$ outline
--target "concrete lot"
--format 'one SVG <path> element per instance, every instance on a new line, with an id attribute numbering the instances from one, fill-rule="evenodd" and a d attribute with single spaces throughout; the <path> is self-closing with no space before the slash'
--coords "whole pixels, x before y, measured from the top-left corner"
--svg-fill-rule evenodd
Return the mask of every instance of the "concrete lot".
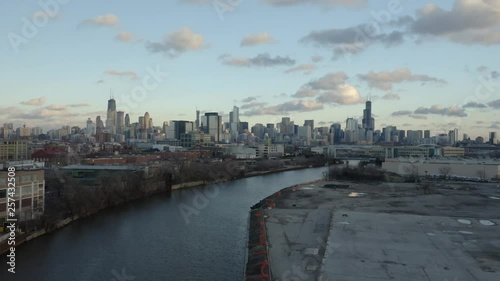
<path id="1" fill-rule="evenodd" d="M 392 280 L 459 281 L 468 280 L 500 281 L 500 188 L 495 184 L 447 184 L 435 185 L 431 192 L 424 192 L 417 184 L 371 184 L 353 183 L 349 189 L 324 188 L 325 181 L 301 186 L 294 191 L 284 190 L 275 202 L 275 208 L 266 210 L 266 224 L 269 247 L 269 257 L 273 280 L 336 280 L 340 281 L 379 280 Z"/>

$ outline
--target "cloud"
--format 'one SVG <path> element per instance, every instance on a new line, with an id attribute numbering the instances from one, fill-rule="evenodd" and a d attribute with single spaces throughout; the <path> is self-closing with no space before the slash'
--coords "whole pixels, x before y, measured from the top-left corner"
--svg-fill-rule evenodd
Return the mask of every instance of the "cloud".
<path id="1" fill-rule="evenodd" d="M 500 2 L 493 0 L 456 0 L 451 10 L 445 10 L 434 4 L 428 4 L 418 11 L 417 17 L 411 24 L 409 29 L 419 35 L 438 36 L 442 36 L 454 42 L 465 44 L 477 44 L 488 45 L 500 43 L 500 31 L 498 28 L 500 24 Z"/>
<path id="2" fill-rule="evenodd" d="M 264 102 L 250 102 L 245 104 L 244 104 L 239 107 L 242 109 L 244 109 L 257 108 L 255 107 L 259 108 L 264 106 L 268 103 Z"/>
<path id="3" fill-rule="evenodd" d="M 227 65 L 241 67 L 270 67 L 284 65 L 295 65 L 295 60 L 288 57 L 277 56 L 273 58 L 267 53 L 259 54 L 253 58 L 247 58 L 229 57 L 223 58 L 222 62 Z"/>
<path id="4" fill-rule="evenodd" d="M 416 119 L 420 119 L 424 120 L 428 119 L 426 116 L 422 115 L 409 115 L 410 118 Z"/>
<path id="5" fill-rule="evenodd" d="M 388 93 L 383 96 L 382 95 L 382 99 L 387 100 L 399 100 L 400 98 L 401 97 L 397 94 L 393 93 Z"/>
<path id="6" fill-rule="evenodd" d="M 180 55 L 188 51 L 198 51 L 208 47 L 206 43 L 203 35 L 196 33 L 188 27 L 185 27 L 180 29 L 165 36 L 161 42 L 150 42 L 146 43 L 146 47 L 150 52 L 155 53 L 163 53 L 171 57 L 175 57 Z"/>
<path id="7" fill-rule="evenodd" d="M 303 4 L 317 5 L 325 7 L 339 7 L 358 8 L 366 5 L 367 0 L 259 0 L 262 2 L 269 5 L 276 7 L 284 7 Z M 192 4 L 200 5 L 204 5 L 209 4 L 213 5 L 214 1 L 212 0 L 181 0 L 181 2 Z M 230 4 L 233 2 L 227 2 Z M 238 1 L 232 1 L 235 2 L 240 2 Z M 235 4 L 231 6 L 235 6 Z"/>
<path id="8" fill-rule="evenodd" d="M 500 78 L 500 73 L 497 71 L 492 71 L 491 73 L 491 77 L 492 79 L 496 79 Z"/>
<path id="9" fill-rule="evenodd" d="M 46 102 L 47 98 L 48 97 L 44 96 L 43 97 L 31 99 L 26 101 L 21 102 L 21 104 L 25 105 L 36 106 L 40 106 L 44 104 Z"/>
<path id="10" fill-rule="evenodd" d="M 319 94 L 320 92 L 319 90 L 311 89 L 299 89 L 296 93 L 291 96 L 291 97 L 298 98 L 313 97 Z"/>
<path id="11" fill-rule="evenodd" d="M 377 88 L 383 90 L 389 90 L 393 88 L 393 84 L 397 83 L 408 82 L 423 82 L 421 83 L 432 82 L 442 84 L 448 83 L 445 80 L 436 78 L 428 75 L 420 74 L 413 74 L 409 69 L 405 68 L 401 68 L 391 72 L 386 71 L 378 72 L 374 72 L 372 71 L 366 74 L 361 74 L 357 76 L 363 81 L 367 82 L 370 87 Z"/>
<path id="12" fill-rule="evenodd" d="M 446 116 L 466 117 L 468 116 L 464 109 L 456 106 L 447 107 L 443 107 L 440 105 L 434 105 L 429 108 L 423 107 L 421 107 L 417 108 L 414 112 L 414 114 L 421 114 L 423 115 L 428 114 L 432 114 Z"/>
<path id="13" fill-rule="evenodd" d="M 134 35 L 132 33 L 128 32 L 120 32 L 115 38 L 115 40 L 127 43 L 132 41 L 134 37 Z"/>
<path id="14" fill-rule="evenodd" d="M 479 72 L 483 72 L 488 70 L 488 67 L 487 67 L 483 65 L 479 66 L 477 68 L 478 73 Z"/>
<path id="15" fill-rule="evenodd" d="M 347 81 L 348 77 L 346 73 L 342 72 L 333 72 L 325 75 L 319 79 L 310 82 L 305 85 L 305 87 L 307 87 L 311 89 L 322 90 L 330 90 L 334 89 L 338 86 L 343 84 Z"/>
<path id="16" fill-rule="evenodd" d="M 317 96 L 316 101 L 322 103 L 349 105 L 353 104 L 362 103 L 363 99 L 360 95 L 356 88 L 350 85 L 346 84 L 348 77 L 344 72 L 331 72 L 333 73 L 328 73 L 319 79 L 313 80 L 303 85 L 292 97 L 300 98 Z"/>
<path id="17" fill-rule="evenodd" d="M 109 75 L 123 77 L 127 77 L 130 79 L 134 80 L 138 79 L 138 76 L 136 72 L 132 71 L 128 71 L 112 70 L 106 70 L 104 73 Z"/>
<path id="18" fill-rule="evenodd" d="M 7 107 L 0 107 L 0 116 L 5 115 L 3 116 L 8 116 L 14 114 L 19 114 L 17 113 L 22 112 L 22 110 L 15 106 L 11 106 Z"/>
<path id="19" fill-rule="evenodd" d="M 266 32 L 262 32 L 264 33 L 255 34 L 246 36 L 241 42 L 240 45 L 241 47 L 248 46 L 254 46 L 266 44 L 270 44 L 270 43 L 274 42 L 274 39 Z"/>
<path id="20" fill-rule="evenodd" d="M 95 83 L 97 84 L 101 84 L 105 83 L 105 81 L 101 79 L 102 80 L 99 80 Z"/>
<path id="21" fill-rule="evenodd" d="M 343 55 L 350 54 L 356 54 L 362 52 L 369 46 L 375 44 L 382 44 L 387 47 L 399 44 L 404 41 L 403 32 L 399 31 L 393 31 L 389 33 L 384 33 L 376 34 L 377 30 L 373 25 L 365 24 L 353 26 L 354 27 L 328 29 L 319 31 L 313 31 L 299 40 L 299 42 L 307 44 L 310 43 L 317 47 L 333 48 L 334 59 L 336 59 Z"/>
<path id="22" fill-rule="evenodd" d="M 317 101 L 323 103 L 329 103 L 345 105 L 349 105 L 361 103 L 364 101 L 355 87 L 345 84 L 344 84 L 337 87 L 333 90 L 326 91 L 321 94 L 317 97 Z"/>
<path id="23" fill-rule="evenodd" d="M 304 72 L 304 74 L 309 74 L 316 69 L 316 65 L 312 64 L 301 64 L 297 66 L 289 69 L 285 71 L 285 73 L 300 72 Z"/>
<path id="24" fill-rule="evenodd" d="M 317 63 L 323 60 L 323 57 L 321 56 L 312 56 L 311 59 L 314 63 Z"/>
<path id="25" fill-rule="evenodd" d="M 500 99 L 498 99 L 487 103 L 489 107 L 491 107 L 495 109 L 500 109 Z"/>
<path id="26" fill-rule="evenodd" d="M 466 104 L 461 107 L 463 108 L 487 108 L 487 105 L 481 103 L 473 102 L 470 102 L 466 103 Z"/>
<path id="27" fill-rule="evenodd" d="M 80 107 L 86 107 L 91 105 L 87 103 L 80 103 L 78 104 L 70 104 L 66 106 L 71 107 L 75 107 L 73 108 Z"/>
<path id="28" fill-rule="evenodd" d="M 314 101 L 308 100 L 296 100 L 294 101 L 289 101 L 278 105 L 258 108 L 247 111 L 242 114 L 246 116 L 261 115 L 281 115 L 285 113 L 296 112 L 307 112 L 320 110 L 324 108 L 323 104 Z"/>
<path id="29" fill-rule="evenodd" d="M 67 107 L 64 105 L 48 105 L 50 106 L 46 106 L 45 109 L 49 110 L 58 111 L 66 110 Z"/>
<path id="30" fill-rule="evenodd" d="M 311 4 L 332 7 L 342 6 L 343 7 L 351 7 L 355 8 L 364 6 L 368 2 L 365 0 L 260 0 L 263 2 L 270 5 L 278 7 L 287 6 L 297 5 L 302 4 Z M 201 1 L 199 0 L 184 0 L 187 1 Z"/>
<path id="31" fill-rule="evenodd" d="M 241 100 L 241 102 L 246 103 L 253 102 L 251 101 L 256 101 L 258 97 L 256 96 L 252 96 L 245 98 Z"/>
<path id="32" fill-rule="evenodd" d="M 100 26 L 113 26 L 118 25 L 120 21 L 118 17 L 116 15 L 112 14 L 108 14 L 104 15 L 98 16 L 97 17 L 90 19 L 84 21 L 83 24 L 93 25 Z"/>
<path id="33" fill-rule="evenodd" d="M 410 115 L 414 112 L 413 111 L 407 110 L 400 110 L 402 111 L 397 111 L 392 113 L 391 116 L 405 116 Z"/>

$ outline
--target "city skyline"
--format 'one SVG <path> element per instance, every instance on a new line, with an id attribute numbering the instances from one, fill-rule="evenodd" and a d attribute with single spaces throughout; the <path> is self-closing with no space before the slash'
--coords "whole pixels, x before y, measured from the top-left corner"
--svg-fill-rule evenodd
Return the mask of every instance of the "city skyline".
<path id="1" fill-rule="evenodd" d="M 360 5 L 343 5 L 341 1 L 315 1 L 324 5 L 306 4 L 302 1 L 263 1 L 251 4 L 243 1 L 228 11 L 216 10 L 210 1 L 179 1 L 164 3 L 153 1 L 134 3 L 127 1 L 120 4 L 88 2 L 92 9 L 84 8 L 81 3 L 67 1 L 52 12 L 35 3 L 23 5 L 2 2 L 0 8 L 12 11 L 1 20 L 0 32 L 8 36 L 0 47 L 6 71 L 2 78 L 5 93 L 13 93 L 0 107 L 0 122 L 43 127 L 45 131 L 67 125 L 84 127 L 87 119 L 100 115 L 105 122 L 107 114 L 101 103 L 113 88 L 117 102 L 117 111 L 125 111 L 133 121 L 148 111 L 157 124 L 172 120 L 195 120 L 196 112 L 220 112 L 225 122 L 234 104 L 240 108 L 240 119 L 251 123 L 278 123 L 284 115 L 301 124 L 305 120 L 315 120 L 316 126 L 329 126 L 336 122 L 343 124 L 348 117 L 363 119 L 362 107 L 368 95 L 375 104 L 373 114 L 377 120 L 376 130 L 391 125 L 407 129 L 423 129 L 429 127 L 435 133 L 457 128 L 471 137 L 484 136 L 500 127 L 495 115 L 500 107 L 498 66 L 491 59 L 491 54 L 498 52 L 500 15 L 500 5 L 493 1 L 454 0 L 434 3 L 354 1 Z M 26 22 L 41 21 L 47 17 L 47 24 L 38 26 L 32 37 L 24 34 Z M 148 14 L 149 21 L 137 21 L 133 13 Z M 299 17 L 315 18 L 315 22 L 295 21 Z M 246 24 L 257 17 L 261 20 L 255 24 Z M 475 12 L 484 15 L 478 21 Z M 140 95 L 134 102 L 133 94 Z"/>

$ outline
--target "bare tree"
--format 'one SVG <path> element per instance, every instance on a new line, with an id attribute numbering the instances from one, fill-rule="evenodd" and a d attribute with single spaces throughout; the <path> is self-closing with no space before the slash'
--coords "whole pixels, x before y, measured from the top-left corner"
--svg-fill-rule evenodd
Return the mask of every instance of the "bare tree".
<path id="1" fill-rule="evenodd" d="M 439 173 L 445 177 L 446 177 L 450 174 L 452 170 L 450 166 L 446 166 L 439 168 Z"/>

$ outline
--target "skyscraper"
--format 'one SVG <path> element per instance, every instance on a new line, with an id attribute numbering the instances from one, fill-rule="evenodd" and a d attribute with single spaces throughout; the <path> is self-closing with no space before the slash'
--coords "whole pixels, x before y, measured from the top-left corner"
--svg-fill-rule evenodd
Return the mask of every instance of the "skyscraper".
<path id="1" fill-rule="evenodd" d="M 96 119 L 96 134 L 102 132 L 102 131 L 104 128 L 104 124 L 101 118 L 101 116 L 97 116 Z"/>
<path id="2" fill-rule="evenodd" d="M 374 119 L 372 116 L 372 104 L 370 100 L 366 101 L 365 109 L 363 110 L 363 114 L 362 127 L 366 130 L 371 130 L 373 133 L 375 125 L 374 123 Z"/>
<path id="3" fill-rule="evenodd" d="M 129 114 L 126 114 L 125 117 L 125 127 L 129 127 L 130 125 L 130 119 Z"/>
<path id="4" fill-rule="evenodd" d="M 195 130 L 198 130 L 200 127 L 200 110 L 196 110 L 196 115 L 195 126 Z"/>
<path id="5" fill-rule="evenodd" d="M 240 127 L 239 112 L 239 108 L 235 106 L 233 107 L 233 111 L 230 112 L 229 117 L 230 121 L 229 119 L 230 126 L 231 138 L 234 140 L 238 138 Z"/>
<path id="6" fill-rule="evenodd" d="M 116 102 L 113 98 L 112 95 L 108 101 L 107 111 L 106 128 L 107 129 L 109 133 L 114 134 L 116 133 Z"/>
<path id="7" fill-rule="evenodd" d="M 124 130 L 125 124 L 124 112 L 122 111 L 118 111 L 116 114 L 117 117 L 116 122 L 116 133 L 119 134 L 123 134 Z"/>
<path id="8" fill-rule="evenodd" d="M 91 119 L 92 118 L 88 118 L 87 122 L 86 123 L 86 127 L 87 135 L 90 136 L 94 135 L 95 134 L 95 130 L 93 122 Z"/>
<path id="9" fill-rule="evenodd" d="M 214 138 L 214 142 L 218 143 L 221 139 L 222 127 L 222 117 L 216 112 L 207 112 L 203 117 L 202 122 L 202 126 L 204 129 L 205 133 L 209 134 L 210 136 Z"/>

